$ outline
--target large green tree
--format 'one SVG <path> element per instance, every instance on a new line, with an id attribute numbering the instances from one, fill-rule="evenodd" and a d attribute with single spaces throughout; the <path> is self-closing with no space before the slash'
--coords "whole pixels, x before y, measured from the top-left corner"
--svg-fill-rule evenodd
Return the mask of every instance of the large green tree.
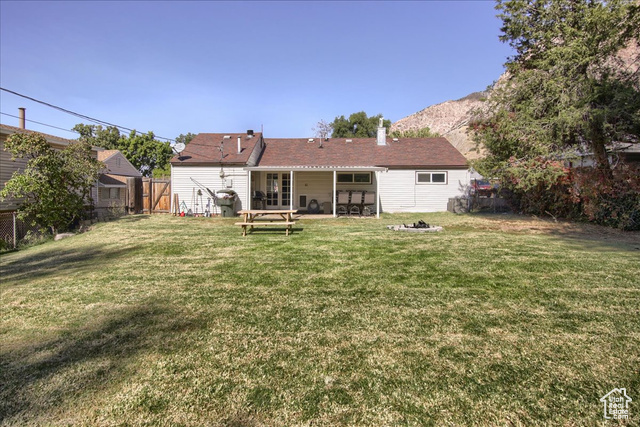
<path id="1" fill-rule="evenodd" d="M 92 157 L 90 144 L 82 141 L 71 144 L 61 150 L 56 150 L 51 147 L 43 135 L 36 133 L 23 134 L 15 133 L 6 140 L 5 149 L 12 154 L 12 159 L 21 158 L 27 160 L 26 165 L 22 171 L 16 171 L 0 193 L 1 198 L 15 198 L 20 200 L 18 211 L 20 219 L 34 223 L 55 233 L 71 228 L 76 221 L 84 216 L 86 206 L 92 203 L 91 189 L 104 165 Z"/>
<path id="2" fill-rule="evenodd" d="M 623 0 L 499 0 L 496 6 L 503 22 L 501 40 L 513 47 L 514 55 L 506 62 L 507 73 L 492 87 L 486 108 L 477 115 L 473 127 L 477 141 L 485 147 L 487 156 L 473 164 L 483 175 L 502 178 L 504 186 L 520 195 L 520 200 L 526 201 L 550 189 L 564 186 L 568 190 L 576 186 L 568 185 L 572 173 L 565 163 L 581 154 L 593 156 L 599 181 L 612 182 L 614 175 L 607 151 L 619 142 L 637 143 L 640 131 L 640 12 L 636 2 Z M 562 193 L 556 193 L 556 199 L 539 205 L 542 211 L 566 207 L 568 202 Z M 577 204 L 584 203 L 579 194 L 574 194 Z M 612 187 L 603 187 L 604 192 Z"/>
<path id="3" fill-rule="evenodd" d="M 177 137 L 175 139 L 175 143 L 182 143 L 186 145 L 197 135 L 189 132 L 186 134 L 181 134 Z"/>
<path id="4" fill-rule="evenodd" d="M 640 49 L 636 49 L 640 38 L 640 16 L 637 5 L 628 0 L 498 0 L 497 7 L 503 22 L 501 40 L 510 44 L 515 53 L 506 63 L 507 72 L 504 78 L 496 84 L 491 92 L 488 107 L 476 123 L 477 139 L 486 147 L 489 156 L 478 164 L 486 172 L 494 174 L 501 169 L 509 166 L 509 159 L 519 159 L 524 166 L 530 159 L 566 157 L 581 150 L 592 152 L 599 168 L 607 174 L 610 167 L 606 150 L 614 141 L 635 142 L 640 131 L 640 77 L 638 66 Z M 630 46 L 629 51 L 620 56 L 621 49 Z"/>
<path id="5" fill-rule="evenodd" d="M 145 134 L 138 134 L 134 129 L 130 134 L 128 138 L 121 138 L 120 143 L 120 150 L 127 159 L 145 176 L 152 176 L 154 169 L 165 169 L 174 153 L 169 143 L 156 140 L 153 132 L 149 132 Z"/>
<path id="6" fill-rule="evenodd" d="M 375 116 L 368 117 L 364 110 L 350 115 L 347 120 L 344 116 L 336 117 L 331 125 L 333 130 L 332 137 L 335 138 L 348 138 L 352 137 L 361 138 L 367 138 L 376 137 L 379 120 L 382 116 L 382 113 Z M 383 120 L 383 125 L 388 131 L 391 125 L 391 120 Z"/>
<path id="7" fill-rule="evenodd" d="M 151 176 L 156 168 L 160 170 L 166 170 L 173 153 L 169 143 L 157 140 L 153 132 L 149 132 L 145 134 L 140 134 L 134 130 L 130 132 L 129 136 L 121 135 L 118 129 L 112 126 L 104 128 L 100 125 L 91 125 L 79 124 L 72 128 L 80 134 L 80 140 L 87 142 L 91 145 L 108 149 L 115 149 L 120 150 L 127 159 L 145 176 Z M 185 141 L 189 141 L 194 136 L 188 133 L 187 135 L 180 135 Z"/>
<path id="8" fill-rule="evenodd" d="M 105 128 L 99 125 L 76 124 L 73 129 L 80 134 L 80 139 L 89 142 L 91 145 L 111 150 L 119 149 L 121 136 L 119 129 L 114 126 L 109 126 Z"/>

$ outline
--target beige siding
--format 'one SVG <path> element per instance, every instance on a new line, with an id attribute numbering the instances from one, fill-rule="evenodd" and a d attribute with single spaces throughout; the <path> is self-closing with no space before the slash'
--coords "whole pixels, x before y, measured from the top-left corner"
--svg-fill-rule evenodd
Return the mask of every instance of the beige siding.
<path id="1" fill-rule="evenodd" d="M 112 156 L 103 162 L 108 169 L 108 173 L 113 175 L 128 176 L 138 177 L 142 176 L 140 172 L 126 159 L 122 153 L 117 153 Z"/>
<path id="2" fill-rule="evenodd" d="M 189 209 L 195 210 L 195 201 L 193 195 L 198 192 L 199 187 L 189 178 L 193 178 L 201 184 L 215 193 L 219 190 L 229 187 L 238 194 L 239 200 L 236 205 L 237 210 L 249 207 L 246 206 L 248 182 L 248 172 L 239 167 L 227 167 L 223 168 L 226 178 L 226 186 L 220 176 L 221 168 L 213 166 L 172 166 L 171 171 L 172 204 L 174 199 L 173 194 L 178 194 L 180 205 L 184 201 Z M 202 194 L 202 202 L 206 207 L 208 194 L 203 189 Z M 218 207 L 215 212 L 220 212 Z M 199 213 L 203 209 L 199 207 Z"/>
<path id="3" fill-rule="evenodd" d="M 321 207 L 323 202 L 331 202 L 333 189 L 333 172 L 294 172 L 294 208 L 299 209 L 306 209 L 308 206 L 299 206 L 300 195 L 306 195 L 307 205 L 312 199 L 316 199 Z"/>

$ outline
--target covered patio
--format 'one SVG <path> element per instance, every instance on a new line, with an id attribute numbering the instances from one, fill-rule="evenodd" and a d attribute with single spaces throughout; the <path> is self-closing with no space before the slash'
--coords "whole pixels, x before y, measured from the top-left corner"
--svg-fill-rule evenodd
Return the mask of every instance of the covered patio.
<path id="1" fill-rule="evenodd" d="M 261 192 L 264 196 L 264 209 L 290 209 L 305 212 L 312 201 L 317 202 L 324 212 L 337 218 L 337 210 L 336 199 L 339 191 L 358 191 L 375 193 L 375 214 L 378 219 L 381 210 L 380 195 L 380 174 L 387 171 L 385 167 L 367 166 L 356 166 L 352 167 L 338 166 L 284 166 L 280 167 L 266 166 L 260 166 L 243 168 L 248 172 L 246 206 L 256 207 L 253 199 L 257 192 Z"/>

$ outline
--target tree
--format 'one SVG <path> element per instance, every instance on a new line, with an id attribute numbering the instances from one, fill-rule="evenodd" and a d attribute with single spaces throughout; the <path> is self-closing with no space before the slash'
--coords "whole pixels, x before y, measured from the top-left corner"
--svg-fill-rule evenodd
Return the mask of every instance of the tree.
<path id="1" fill-rule="evenodd" d="M 348 138 L 352 137 L 361 138 L 367 138 L 376 137 L 379 119 L 383 117 L 382 114 L 370 117 L 363 111 L 361 111 L 350 115 L 348 120 L 344 116 L 336 117 L 332 124 L 333 131 L 332 136 L 334 138 Z M 388 131 L 391 125 L 390 120 L 383 120 L 383 125 Z"/>
<path id="2" fill-rule="evenodd" d="M 138 134 L 136 130 L 131 131 L 128 137 L 120 134 L 118 128 L 111 126 L 104 128 L 100 125 L 89 125 L 79 124 L 72 128 L 80 134 L 80 140 L 88 143 L 91 145 L 107 149 L 117 149 L 146 177 L 151 176 L 154 169 L 166 170 L 168 164 L 173 154 L 173 152 L 169 143 L 156 140 L 152 131 L 145 134 Z M 189 133 L 186 135 L 179 136 L 189 142 L 195 135 Z"/>
<path id="3" fill-rule="evenodd" d="M 612 170 L 607 151 L 616 142 L 638 143 L 640 131 L 640 7 L 629 0 L 498 0 L 497 7 L 503 22 L 501 40 L 510 44 L 515 53 L 506 63 L 507 74 L 491 88 L 486 109 L 477 113 L 472 126 L 476 141 L 486 149 L 487 157 L 473 163 L 474 168 L 485 176 L 498 177 L 523 210 L 533 213 L 586 213 L 595 198 L 585 194 L 619 193 L 621 177 L 630 175 Z M 575 177 L 582 172 L 566 167 L 565 163 L 581 153 L 591 154 L 595 161 L 597 175 L 587 180 Z M 631 192 L 625 192 L 619 199 L 610 198 L 606 204 L 613 206 L 633 206 L 637 197 Z M 596 181 L 603 183 L 596 192 L 592 191 Z M 640 210 L 637 206 L 630 214 L 633 218 Z M 637 185 L 637 178 L 627 188 Z"/>
<path id="4" fill-rule="evenodd" d="M 185 135 L 181 134 L 177 137 L 175 139 L 175 143 L 182 143 L 186 145 L 197 135 L 195 134 L 193 134 L 189 132 Z"/>
<path id="5" fill-rule="evenodd" d="M 312 130 L 314 132 L 314 136 L 320 138 L 324 139 L 329 137 L 332 134 L 333 130 L 333 124 L 327 122 L 323 120 L 320 120 Z"/>
<path id="6" fill-rule="evenodd" d="M 99 147 L 111 150 L 119 149 L 121 135 L 117 127 L 111 126 L 104 128 L 100 125 L 94 125 L 78 124 L 72 129 L 80 134 L 80 140 L 86 141 L 95 147 Z"/>
<path id="7" fill-rule="evenodd" d="M 173 151 L 169 143 L 156 140 L 153 132 L 149 132 L 145 134 L 138 134 L 134 129 L 130 134 L 128 138 L 124 137 L 120 139 L 120 150 L 127 159 L 146 177 L 152 176 L 154 169 L 164 169 L 168 164 L 173 155 Z"/>
<path id="8" fill-rule="evenodd" d="M 614 141 L 636 142 L 640 131 L 640 73 L 638 67 L 640 49 L 636 49 L 632 59 L 626 61 L 617 54 L 626 46 L 633 43 L 637 48 L 640 40 L 640 18 L 639 7 L 626 0 L 499 0 L 497 6 L 503 21 L 501 40 L 510 44 L 516 54 L 506 62 L 507 78 L 493 87 L 486 113 L 480 114 L 474 128 L 478 139 L 490 153 L 486 160 L 479 162 L 478 167 L 495 171 L 508 166 L 508 160 L 513 157 L 524 161 L 538 157 L 548 159 L 565 157 L 579 150 L 592 152 L 599 168 L 608 177 L 610 168 L 606 148 Z"/>
<path id="9" fill-rule="evenodd" d="M 425 127 L 418 129 L 410 129 L 402 131 L 396 130 L 391 132 L 390 136 L 394 138 L 431 138 L 440 137 L 441 135 L 436 132 L 432 132 L 429 127 Z"/>
<path id="10" fill-rule="evenodd" d="M 12 153 L 12 159 L 22 158 L 28 162 L 22 171 L 16 171 L 0 193 L 0 197 L 4 199 L 9 197 L 21 199 L 18 211 L 19 218 L 50 230 L 54 233 L 70 229 L 76 221 L 84 216 L 85 206 L 92 203 L 91 189 L 104 165 L 92 157 L 90 144 L 81 141 L 70 145 L 61 150 L 52 149 L 43 135 L 38 133 L 21 134 L 16 132 L 7 139 L 5 149 Z"/>

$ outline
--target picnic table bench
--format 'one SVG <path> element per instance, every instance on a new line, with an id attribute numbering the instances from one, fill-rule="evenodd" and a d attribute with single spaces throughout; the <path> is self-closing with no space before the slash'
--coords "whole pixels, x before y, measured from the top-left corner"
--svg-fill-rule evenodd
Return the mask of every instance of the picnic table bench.
<path id="1" fill-rule="evenodd" d="M 238 213 L 243 215 L 243 221 L 235 223 L 235 225 L 241 226 L 243 230 L 243 236 L 247 236 L 247 227 L 251 230 L 255 227 L 264 226 L 275 226 L 280 227 L 285 226 L 286 234 L 288 236 L 291 230 L 292 226 L 296 224 L 293 220 L 292 216 L 297 210 L 242 210 Z"/>

